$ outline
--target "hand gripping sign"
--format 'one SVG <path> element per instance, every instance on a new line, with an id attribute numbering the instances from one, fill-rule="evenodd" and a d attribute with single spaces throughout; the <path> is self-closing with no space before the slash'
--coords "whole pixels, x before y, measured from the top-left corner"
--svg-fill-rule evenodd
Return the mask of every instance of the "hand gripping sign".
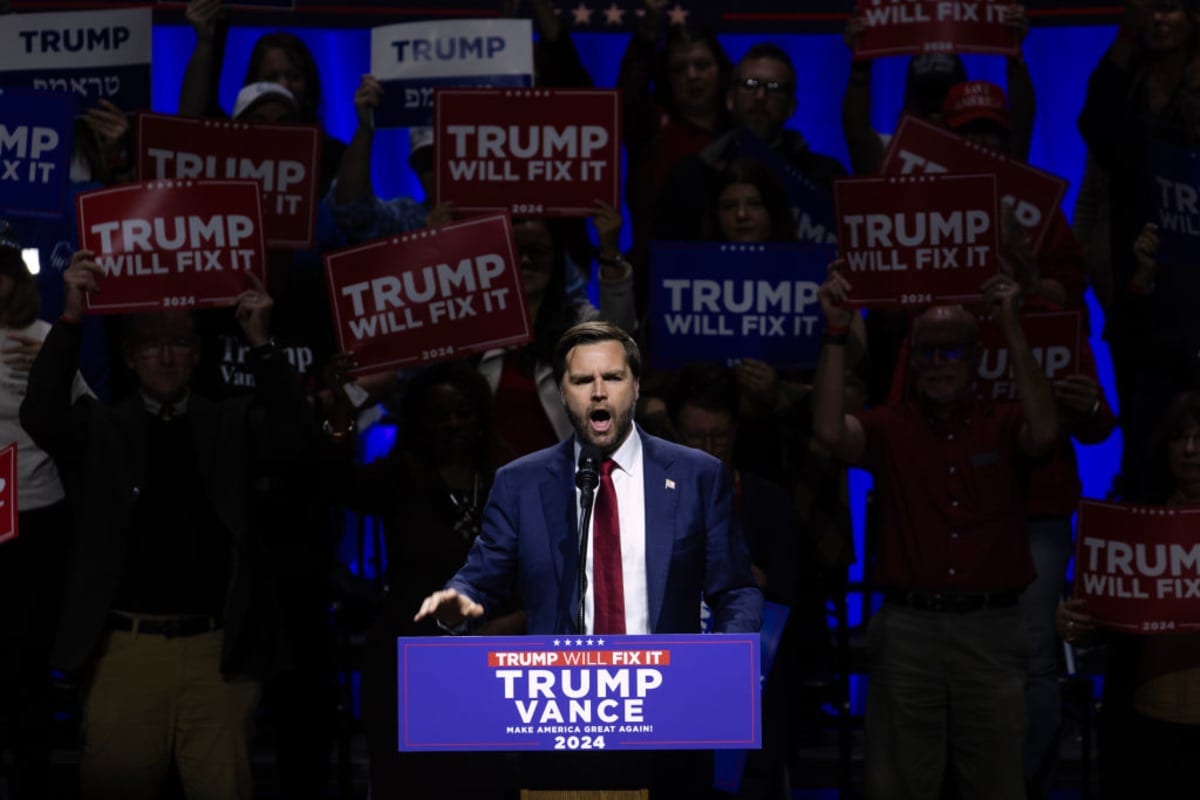
<path id="1" fill-rule="evenodd" d="M 75 99 L 72 94 L 36 92 L 20 89 L 0 89 L 0 213 L 15 216 L 61 217 L 64 213 L 71 158 L 75 108 Z"/>
<path id="2" fill-rule="evenodd" d="M 841 179 L 834 184 L 839 246 L 846 263 L 846 276 L 852 287 L 851 302 L 866 307 L 958 302 L 978 298 L 985 278 L 998 273 L 998 204 L 995 177 L 990 175 L 928 175 L 902 177 Z"/>
<path id="3" fill-rule="evenodd" d="M 1027 232 L 1034 251 L 1040 250 L 1067 187 L 1067 181 L 1001 154 L 974 144 L 947 130 L 906 114 L 902 118 L 884 156 L 880 171 L 882 175 L 995 173 L 1001 201 L 1013 209 L 1016 220 Z"/>
<path id="4" fill-rule="evenodd" d="M 1015 55 L 1020 51 L 1017 35 L 1005 22 L 1005 9 L 1012 4 L 1012 0 L 860 0 L 859 10 L 868 27 L 856 43 L 854 54 L 855 60 L 897 55 L 934 52 L 963 53 L 969 52 L 1002 55 Z"/>
<path id="5" fill-rule="evenodd" d="M 106 99 L 125 110 L 150 108 L 150 84 L 152 8 L 137 8 L 8 15 L 0 27 L 0 85 L 74 93 L 86 107 L 94 106 L 100 98 Z"/>
<path id="6" fill-rule="evenodd" d="M 504 214 L 487 216 L 395 236 L 325 255 L 325 266 L 339 348 L 354 355 L 358 374 L 380 369 L 394 369 L 456 358 L 470 353 L 525 343 L 533 336 L 520 278 L 510 218 Z"/>
<path id="7" fill-rule="evenodd" d="M 428 126 L 433 119 L 435 90 L 444 88 L 527 87 L 532 85 L 533 65 L 532 27 L 530 20 L 506 19 L 483 20 L 448 19 L 388 25 L 371 29 L 371 73 L 383 84 L 384 96 L 374 116 L 378 127 Z"/>
<path id="8" fill-rule="evenodd" d="M 452 201 L 459 211 L 507 210 L 514 214 L 549 216 L 588 216 L 594 212 L 597 199 L 619 208 L 620 138 L 619 94 L 610 90 L 447 90 L 437 91 L 435 103 L 435 202 Z"/>
<path id="9" fill-rule="evenodd" d="M 143 113 L 138 115 L 138 174 L 143 179 L 242 179 L 258 181 L 262 193 L 264 234 L 268 247 L 302 249 L 312 247 L 315 241 L 315 230 L 320 133 L 316 126 L 256 124 Z"/>
<path id="10" fill-rule="evenodd" d="M 92 250 L 103 272 L 98 291 L 87 295 L 88 313 L 129 313 L 163 309 L 224 306 L 249 286 L 245 273 L 250 271 L 265 282 L 265 263 L 259 185 L 252 181 L 184 181 L 139 182 L 80 194 L 77 198 L 79 240 L 82 248 Z"/>
<path id="11" fill-rule="evenodd" d="M 1021 326 L 1035 359 L 1041 366 L 1048 380 L 1053 381 L 1081 373 L 1082 317 L 1078 311 L 1025 312 L 1021 317 Z M 1007 342 L 999 325 L 989 316 L 979 318 L 979 336 L 980 354 L 975 384 L 977 398 L 993 400 L 1017 400 L 1016 388 Z"/>
<path id="12" fill-rule="evenodd" d="M 1086 599 L 1086 610 L 1100 625 L 1129 633 L 1148 634 L 1200 629 L 1200 508 L 1135 506 L 1082 500 L 1079 509 L 1075 566 L 1074 597 Z"/>
<path id="13" fill-rule="evenodd" d="M 15 442 L 0 450 L 0 544 L 16 539 L 19 533 L 17 501 L 17 443 Z"/>

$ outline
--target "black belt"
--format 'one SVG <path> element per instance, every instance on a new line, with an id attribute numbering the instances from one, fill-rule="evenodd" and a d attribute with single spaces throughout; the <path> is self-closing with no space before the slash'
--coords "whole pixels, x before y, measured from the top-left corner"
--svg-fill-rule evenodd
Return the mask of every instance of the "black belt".
<path id="1" fill-rule="evenodd" d="M 170 638 L 195 636 L 216 630 L 219 626 L 214 618 L 203 616 L 187 616 L 164 619 L 151 619 L 127 616 L 113 613 L 108 616 L 108 629 L 132 632 L 139 634 L 158 635 Z"/>
<path id="2" fill-rule="evenodd" d="M 973 593 L 909 591 L 890 589 L 884 592 L 885 601 L 890 604 L 899 605 L 923 611 L 938 612 L 961 613 L 983 610 L 1009 608 L 1018 605 L 1019 593 L 1014 591 L 1000 592 L 983 592 Z"/>

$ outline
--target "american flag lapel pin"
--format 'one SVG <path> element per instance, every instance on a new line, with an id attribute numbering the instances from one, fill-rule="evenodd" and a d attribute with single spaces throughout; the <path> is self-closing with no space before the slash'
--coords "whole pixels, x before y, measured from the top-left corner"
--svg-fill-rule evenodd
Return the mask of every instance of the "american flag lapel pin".
<path id="1" fill-rule="evenodd" d="M 675 490 L 676 486 L 675 482 L 669 478 L 665 478 L 665 489 L 670 490 Z"/>

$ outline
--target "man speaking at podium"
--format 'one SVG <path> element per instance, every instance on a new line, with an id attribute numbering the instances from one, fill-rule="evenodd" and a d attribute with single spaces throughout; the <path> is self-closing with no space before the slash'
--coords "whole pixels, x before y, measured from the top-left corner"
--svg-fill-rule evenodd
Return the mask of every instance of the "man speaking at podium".
<path id="1" fill-rule="evenodd" d="M 701 595 L 712 609 L 714 632 L 758 632 L 761 622 L 762 597 L 751 572 L 748 552 L 735 521 L 730 480 L 718 459 L 643 433 L 633 423 L 641 358 L 636 344 L 622 329 L 604 322 L 585 322 L 568 330 L 556 346 L 553 366 L 561 397 L 575 430 L 575 437 L 510 463 L 498 472 L 485 509 L 482 531 L 463 566 L 444 588 L 425 599 L 415 619 L 433 615 L 446 628 L 460 633 L 501 606 L 516 591 L 531 635 L 699 633 Z M 650 753 L 612 753 L 645 762 Z M 603 777 L 611 784 L 621 779 L 606 765 Z M 666 764 L 654 768 L 660 787 Z M 538 763 L 550 769 L 551 758 Z"/>

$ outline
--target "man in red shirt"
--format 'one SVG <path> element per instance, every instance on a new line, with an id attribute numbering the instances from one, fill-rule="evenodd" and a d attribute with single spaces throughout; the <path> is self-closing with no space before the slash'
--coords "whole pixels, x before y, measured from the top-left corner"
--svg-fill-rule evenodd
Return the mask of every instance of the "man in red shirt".
<path id="1" fill-rule="evenodd" d="M 866 718 L 867 798 L 936 798 L 949 769 L 962 797 L 1023 799 L 1022 747 L 1026 724 L 1024 691 L 1029 643 L 1018 605 L 1019 593 L 1034 577 L 1026 530 L 1027 483 L 1033 460 L 1053 449 L 1059 435 L 1052 388 L 1034 358 L 1019 322 L 1019 284 L 999 275 L 983 283 L 982 293 L 1004 332 L 1011 356 L 1019 403 L 975 401 L 971 389 L 977 351 L 977 321 L 959 306 L 936 306 L 917 317 L 913 324 L 910 358 L 915 398 L 848 416 L 843 410 L 844 343 L 853 311 L 846 305 L 850 286 L 836 261 L 818 293 L 828 325 L 815 379 L 814 426 L 817 437 L 843 461 L 864 466 L 874 473 L 883 522 L 875 580 L 886 599 L 869 630 L 870 685 Z"/>

